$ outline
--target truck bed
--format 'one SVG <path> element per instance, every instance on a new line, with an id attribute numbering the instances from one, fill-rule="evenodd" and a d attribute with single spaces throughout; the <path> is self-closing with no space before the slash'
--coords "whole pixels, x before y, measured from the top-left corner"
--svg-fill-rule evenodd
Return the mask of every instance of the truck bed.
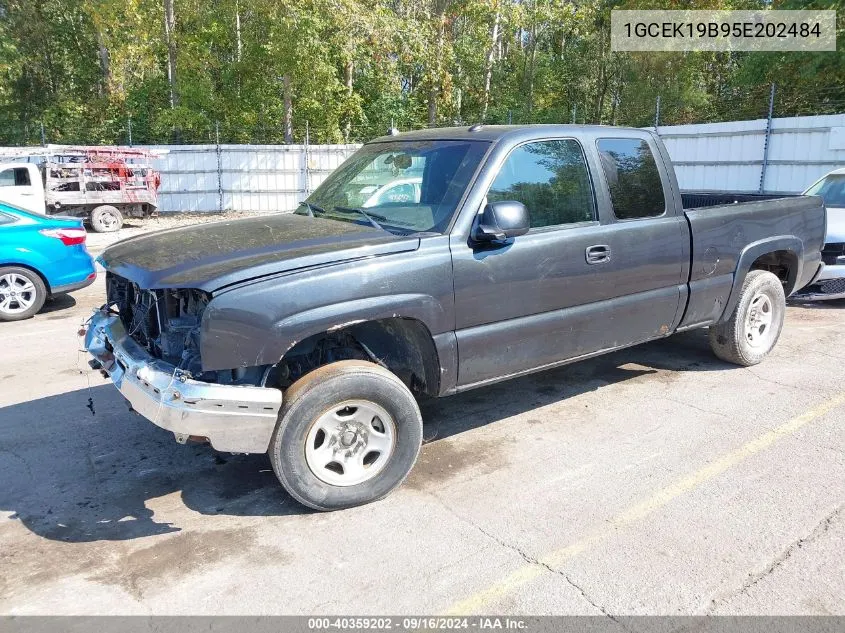
<path id="1" fill-rule="evenodd" d="M 816 275 L 821 264 L 820 251 L 824 242 L 826 219 L 823 201 L 817 196 L 789 196 L 765 194 L 682 192 L 684 211 L 689 227 L 692 245 L 688 304 L 681 330 L 717 320 L 728 310 L 732 310 L 737 288 L 741 287 L 742 279 L 734 279 L 735 272 L 749 269 L 762 253 L 762 244 L 768 253 L 775 247 L 793 261 L 787 270 L 770 268 L 783 279 L 787 295 L 803 287 Z"/>

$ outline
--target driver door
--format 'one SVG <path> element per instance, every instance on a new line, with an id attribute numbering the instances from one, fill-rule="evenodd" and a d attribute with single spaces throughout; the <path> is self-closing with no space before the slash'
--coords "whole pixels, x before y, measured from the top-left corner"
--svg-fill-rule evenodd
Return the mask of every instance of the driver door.
<path id="1" fill-rule="evenodd" d="M 458 389 L 476 386 L 586 355 L 656 337 L 675 320 L 680 294 L 678 283 L 682 266 L 682 253 L 678 247 L 680 232 L 671 226 L 666 232 L 678 255 L 664 254 L 665 266 L 652 266 L 658 257 L 652 252 L 659 244 L 648 244 L 632 225 L 617 222 L 609 208 L 604 218 L 598 213 L 594 184 L 583 148 L 577 140 L 564 138 L 524 143 L 510 151 L 487 193 L 487 201 L 514 200 L 524 203 L 530 213 L 531 231 L 504 243 L 485 244 L 452 242 L 455 289 L 456 330 L 459 358 Z M 632 274 L 641 280 L 630 284 Z"/>

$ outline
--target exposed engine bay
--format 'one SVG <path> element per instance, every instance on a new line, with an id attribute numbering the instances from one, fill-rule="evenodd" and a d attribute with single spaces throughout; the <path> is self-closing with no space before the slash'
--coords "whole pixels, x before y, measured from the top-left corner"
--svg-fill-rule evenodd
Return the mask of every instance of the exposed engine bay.
<path id="1" fill-rule="evenodd" d="M 327 363 L 350 359 L 369 359 L 378 362 L 367 348 L 346 332 L 318 336 L 302 341 L 277 365 L 270 365 L 203 372 L 200 351 L 201 316 L 212 298 L 208 293 L 194 289 L 165 289 L 145 290 L 129 280 L 109 272 L 105 278 L 109 311 L 118 313 L 125 329 L 131 338 L 153 356 L 171 364 L 189 377 L 206 382 L 224 384 L 244 384 L 285 388 L 307 373 Z"/>
<path id="2" fill-rule="evenodd" d="M 128 280 L 108 272 L 106 277 L 107 305 L 112 312 L 116 311 L 131 338 L 155 357 L 161 359 L 198 378 L 202 374 L 199 343 L 201 317 L 211 297 L 203 291 L 191 289 L 144 290 Z"/>

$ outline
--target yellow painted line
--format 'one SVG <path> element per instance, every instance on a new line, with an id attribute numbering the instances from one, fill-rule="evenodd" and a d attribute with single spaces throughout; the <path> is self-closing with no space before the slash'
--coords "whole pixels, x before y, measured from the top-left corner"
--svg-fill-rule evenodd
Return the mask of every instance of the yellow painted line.
<path id="1" fill-rule="evenodd" d="M 824 402 L 754 439 L 694 472 L 659 490 L 641 502 L 628 508 L 608 521 L 596 527 L 584 537 L 571 544 L 550 553 L 538 559 L 539 564 L 527 564 L 483 590 L 451 606 L 447 615 L 460 615 L 477 613 L 523 585 L 547 572 L 544 566 L 556 567 L 609 537 L 618 529 L 640 521 L 677 498 L 697 488 L 752 456 L 764 450 L 783 438 L 793 434 L 809 423 L 825 415 L 832 410 L 845 404 L 845 393 Z"/>

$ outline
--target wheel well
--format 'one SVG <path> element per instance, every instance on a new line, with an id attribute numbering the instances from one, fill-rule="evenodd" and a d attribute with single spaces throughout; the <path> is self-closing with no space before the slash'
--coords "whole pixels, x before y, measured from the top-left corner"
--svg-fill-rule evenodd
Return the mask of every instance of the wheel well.
<path id="1" fill-rule="evenodd" d="M 30 265 L 12 262 L 5 262 L 0 264 L 0 268 L 7 267 L 14 267 L 23 268 L 31 271 L 37 275 L 41 279 L 44 284 L 47 291 L 48 296 L 52 294 L 52 292 L 50 284 L 44 275 L 37 269 Z"/>
<path id="2" fill-rule="evenodd" d="M 794 290 L 797 281 L 798 267 L 798 260 L 797 256 L 794 252 L 785 250 L 780 250 L 764 254 L 757 258 L 751 265 L 750 270 L 763 270 L 774 273 L 781 281 L 787 296 Z"/>
<path id="3" fill-rule="evenodd" d="M 53 204 L 53 213 L 60 213 L 64 215 L 70 215 L 74 217 L 85 218 L 89 215 L 92 207 L 88 205 L 61 205 L 57 207 Z"/>
<path id="4" fill-rule="evenodd" d="M 331 328 L 302 340 L 290 349 L 271 370 L 264 383 L 285 388 L 314 369 L 339 360 L 355 359 L 368 360 L 383 366 L 399 377 L 415 394 L 433 396 L 438 395 L 440 386 L 440 364 L 436 348 L 428 328 L 419 320 L 398 317 L 356 323 L 345 327 Z"/>

